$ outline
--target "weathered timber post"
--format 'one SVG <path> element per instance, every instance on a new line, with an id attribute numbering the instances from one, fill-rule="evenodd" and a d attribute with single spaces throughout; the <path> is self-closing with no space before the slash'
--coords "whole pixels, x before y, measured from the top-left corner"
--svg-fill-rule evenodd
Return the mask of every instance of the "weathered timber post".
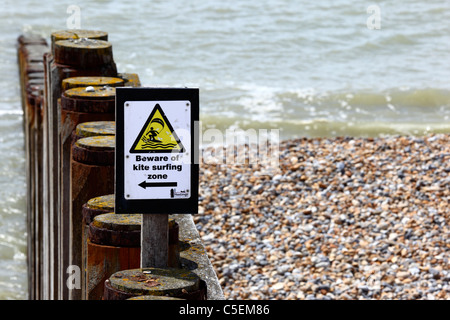
<path id="1" fill-rule="evenodd" d="M 51 34 L 52 52 L 54 52 L 54 44 L 58 41 L 63 40 L 67 40 L 71 39 L 73 40 L 85 38 L 92 39 L 108 41 L 108 33 L 103 31 L 91 30 L 59 30 Z"/>
<path id="2" fill-rule="evenodd" d="M 94 220 L 95 216 L 108 213 L 114 213 L 114 194 L 109 194 L 107 195 L 99 196 L 91 199 L 83 205 L 82 212 L 83 219 L 83 223 L 86 227 L 86 236 L 89 228 L 89 224 Z"/>
<path id="3" fill-rule="evenodd" d="M 45 92 L 45 103 L 43 119 L 44 137 L 44 188 L 46 192 L 43 209 L 49 223 L 47 229 L 50 256 L 49 261 L 50 275 L 47 280 L 50 288 L 46 298 L 51 299 L 68 299 L 68 289 L 64 280 L 67 274 L 68 260 L 64 256 L 63 236 L 60 232 L 61 228 L 61 208 L 60 185 L 61 174 L 60 169 L 60 146 L 61 108 L 57 103 L 61 96 L 61 81 L 66 78 L 76 76 L 116 76 L 116 66 L 110 57 L 110 67 L 92 65 L 89 57 L 96 54 L 96 46 L 92 46 L 90 51 L 88 38 L 98 38 L 101 33 L 101 39 L 96 41 L 104 41 L 108 35 L 104 32 L 84 30 L 76 30 L 76 36 L 72 31 L 64 32 L 59 31 L 52 34 L 52 50 L 44 54 Z M 82 66 L 79 59 L 74 62 L 65 59 L 70 59 L 70 55 L 65 55 L 58 51 L 78 53 L 84 56 Z M 64 50 L 64 45 L 57 46 L 55 42 L 66 41 L 71 38 L 75 38 L 76 45 L 72 44 L 70 50 Z M 107 74 L 102 74 L 105 69 Z M 77 38 L 83 38 L 82 42 Z"/>
<path id="4" fill-rule="evenodd" d="M 82 284 L 83 288 L 82 289 L 83 295 L 82 299 L 88 299 L 88 282 L 86 274 L 87 272 L 87 257 L 88 253 L 87 248 L 89 225 L 94 219 L 94 217 L 101 214 L 110 213 L 114 212 L 114 194 L 105 195 L 97 197 L 90 199 L 87 203 L 83 204 L 82 211 L 82 227 L 83 231 L 82 240 L 82 277 L 84 280 Z"/>
<path id="5" fill-rule="evenodd" d="M 114 210 L 114 194 L 105 195 L 93 198 L 83 205 L 82 212 L 83 219 L 82 220 L 83 229 L 82 248 L 82 277 L 84 280 L 82 284 L 83 288 L 82 289 L 83 295 L 82 299 L 88 299 L 89 295 L 89 291 L 88 289 L 89 283 L 87 275 L 88 267 L 87 268 L 88 251 L 87 247 L 88 239 L 89 224 L 93 221 L 95 216 L 102 214 L 108 213 L 112 213 Z"/>
<path id="6" fill-rule="evenodd" d="M 117 77 L 117 71 L 115 63 L 113 59 L 112 45 L 108 41 L 84 38 L 76 39 L 60 40 L 53 43 L 54 47 L 54 55 L 55 63 L 63 67 L 62 71 L 64 76 L 61 80 L 66 78 L 80 76 L 102 76 Z"/>
<path id="7" fill-rule="evenodd" d="M 206 300 L 206 287 L 205 282 L 194 273 L 184 269 L 168 268 L 142 268 L 138 269 L 132 269 L 120 271 L 113 274 L 105 283 L 105 287 L 104 300 L 123 300 L 138 296 L 150 295 L 174 297 L 189 300 Z"/>
<path id="8" fill-rule="evenodd" d="M 114 193 L 114 146 L 115 148 L 114 136 L 97 136 L 79 139 L 72 145 L 72 156 L 68 194 L 71 195 L 71 199 L 67 199 L 72 205 L 72 209 L 68 211 L 62 212 L 62 228 L 67 240 L 64 244 L 69 254 L 69 265 L 83 266 L 82 257 L 83 248 L 82 244 L 83 232 L 82 205 L 90 199 L 102 195 Z M 80 299 L 83 295 L 82 290 L 71 290 L 70 295 L 70 299 Z M 82 276 L 82 283 L 85 281 Z"/>
<path id="9" fill-rule="evenodd" d="M 95 215 L 88 228 L 87 251 L 87 259 L 86 274 L 89 300 L 96 300 L 101 299 L 103 295 L 104 283 L 112 274 L 118 271 L 133 268 L 138 268 L 140 265 L 140 240 L 142 223 L 141 214 L 123 214 L 108 213 L 104 214 Z M 179 227 L 176 221 L 170 218 L 169 225 L 169 236 L 170 240 L 169 261 L 169 267 L 179 268 L 179 243 L 178 241 Z M 95 212 L 84 211 L 84 216 L 86 221 Z M 101 201 L 101 197 L 97 198 Z"/>
<path id="10" fill-rule="evenodd" d="M 87 244 L 87 267 L 86 271 L 87 281 L 87 300 L 102 300 L 103 294 L 104 282 L 108 279 L 110 275 L 119 270 L 139 267 L 139 263 L 140 247 L 139 243 L 140 239 L 140 215 L 136 214 L 127 215 L 110 213 L 95 216 L 89 227 L 89 236 Z"/>
<path id="11" fill-rule="evenodd" d="M 76 128 L 72 133 L 72 143 L 73 143 L 82 138 L 96 136 L 115 136 L 115 121 L 89 121 L 91 122 L 86 122 L 78 124 Z"/>
<path id="12" fill-rule="evenodd" d="M 72 136 L 78 124 L 93 121 L 110 121 L 114 120 L 115 101 L 115 89 L 111 87 L 94 87 L 93 91 L 87 91 L 82 87 L 77 87 L 65 91 L 61 96 L 61 114 L 60 157 L 61 161 L 60 166 L 61 178 L 60 193 L 62 222 L 66 219 L 77 221 L 81 225 L 81 218 L 77 219 L 84 203 L 92 197 L 115 192 L 111 189 L 102 188 L 100 192 L 95 194 L 89 193 L 77 195 L 76 191 L 80 186 L 75 185 L 73 181 L 79 179 L 88 179 L 79 175 L 85 172 L 70 172 L 74 168 L 71 164 L 71 151 L 79 148 L 72 149 L 73 141 Z M 81 260 L 76 258 L 69 264 L 81 266 Z M 78 253 L 73 252 L 70 259 L 68 255 L 62 256 L 69 260 L 78 257 Z M 110 136 L 110 140 L 94 140 L 94 143 L 108 141 L 108 142 L 114 141 L 114 137 Z M 112 178 L 112 184 L 114 181 L 114 174 L 109 173 L 108 179 Z M 109 165 L 114 167 L 114 160 L 112 160 Z M 64 248 L 70 248 L 71 246 L 64 245 Z M 79 297 L 74 297 L 74 299 L 79 299 Z M 67 229 L 63 228 L 63 232 Z"/>

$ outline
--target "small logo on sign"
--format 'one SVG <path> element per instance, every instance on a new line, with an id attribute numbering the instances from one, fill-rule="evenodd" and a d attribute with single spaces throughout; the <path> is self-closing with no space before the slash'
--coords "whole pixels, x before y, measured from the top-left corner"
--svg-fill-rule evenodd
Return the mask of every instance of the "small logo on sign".
<path id="1" fill-rule="evenodd" d="M 189 190 L 184 190 L 176 191 L 176 189 L 171 189 L 170 192 L 171 198 L 184 198 L 189 197 Z"/>

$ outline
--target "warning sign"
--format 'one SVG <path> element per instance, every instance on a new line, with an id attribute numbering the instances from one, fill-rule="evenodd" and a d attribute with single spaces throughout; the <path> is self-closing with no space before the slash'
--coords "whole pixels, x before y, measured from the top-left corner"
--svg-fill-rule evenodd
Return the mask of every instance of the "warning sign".
<path id="1" fill-rule="evenodd" d="M 183 146 L 176 134 L 171 124 L 164 113 L 159 104 L 156 104 L 132 146 L 129 153 L 156 153 L 179 152 L 183 152 Z"/>
<path id="2" fill-rule="evenodd" d="M 126 101 L 124 116 L 125 124 L 125 170 L 126 176 L 124 190 L 126 199 L 159 199 L 190 198 L 190 181 L 191 177 L 190 166 L 190 154 L 188 148 L 190 144 L 190 101 Z"/>
<path id="3" fill-rule="evenodd" d="M 188 213 L 195 213 L 198 204 L 198 163 L 195 163 L 192 147 L 195 143 L 194 120 L 198 120 L 198 90 L 192 89 L 178 89 L 120 88 L 116 93 L 116 212 L 131 213 Z"/>

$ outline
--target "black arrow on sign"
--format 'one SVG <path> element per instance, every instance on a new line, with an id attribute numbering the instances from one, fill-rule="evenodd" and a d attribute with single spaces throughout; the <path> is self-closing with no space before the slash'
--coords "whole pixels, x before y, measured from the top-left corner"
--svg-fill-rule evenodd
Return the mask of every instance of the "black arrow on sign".
<path id="1" fill-rule="evenodd" d="M 139 186 L 145 189 L 148 187 L 175 187 L 177 186 L 177 182 L 152 182 L 154 183 L 144 181 L 140 183 Z"/>

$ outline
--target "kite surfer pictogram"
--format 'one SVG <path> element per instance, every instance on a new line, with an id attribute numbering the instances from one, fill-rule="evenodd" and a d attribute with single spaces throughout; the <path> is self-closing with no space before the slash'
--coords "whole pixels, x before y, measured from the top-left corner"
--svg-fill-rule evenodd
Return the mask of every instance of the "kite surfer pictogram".
<path id="1" fill-rule="evenodd" d="M 149 131 L 148 131 L 146 135 L 149 136 L 148 141 L 155 141 L 155 137 L 158 135 L 158 131 L 154 130 L 152 126 Z"/>
<path id="2" fill-rule="evenodd" d="M 159 104 L 156 104 L 147 120 L 136 139 L 129 153 L 177 152 L 184 152 L 183 146 Z"/>

